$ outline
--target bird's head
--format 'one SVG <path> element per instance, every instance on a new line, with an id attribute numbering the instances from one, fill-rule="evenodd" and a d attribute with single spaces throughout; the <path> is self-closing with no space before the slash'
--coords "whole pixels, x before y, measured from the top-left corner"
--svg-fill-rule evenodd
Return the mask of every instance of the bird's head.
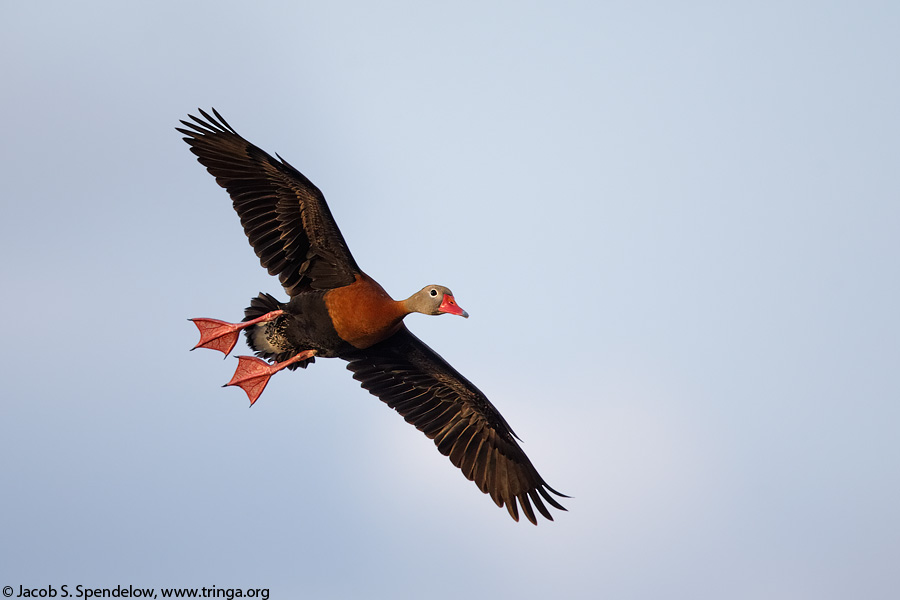
<path id="1" fill-rule="evenodd" d="M 446 287 L 439 285 L 430 285 L 423 288 L 418 292 L 406 300 L 407 308 L 412 312 L 417 312 L 429 315 L 451 314 L 468 318 L 469 314 L 457 304 L 451 291 Z"/>

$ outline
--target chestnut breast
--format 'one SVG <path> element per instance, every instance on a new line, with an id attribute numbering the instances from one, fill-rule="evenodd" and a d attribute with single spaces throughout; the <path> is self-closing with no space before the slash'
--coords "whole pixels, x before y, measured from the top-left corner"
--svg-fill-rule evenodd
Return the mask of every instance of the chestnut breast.
<path id="1" fill-rule="evenodd" d="M 340 338 L 357 348 L 367 348 L 383 340 L 397 332 L 407 312 L 401 303 L 394 301 L 380 285 L 365 274 L 359 273 L 354 283 L 343 287 L 330 290 L 325 294 L 324 300 L 335 330 Z"/>

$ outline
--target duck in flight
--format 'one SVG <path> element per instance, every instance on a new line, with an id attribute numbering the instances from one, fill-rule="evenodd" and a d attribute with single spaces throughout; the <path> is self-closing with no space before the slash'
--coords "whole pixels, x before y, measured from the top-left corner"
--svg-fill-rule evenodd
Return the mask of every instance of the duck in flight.
<path id="1" fill-rule="evenodd" d="M 318 357 L 343 359 L 361 386 L 390 406 L 435 443 L 439 451 L 518 522 L 520 508 L 530 522 L 537 524 L 534 508 L 548 520 L 554 520 L 544 502 L 557 509 L 566 510 L 553 496 L 567 497 L 547 485 L 517 442 L 517 436 L 485 395 L 410 331 L 402 320 L 413 312 L 429 315 L 448 314 L 469 317 L 446 286 L 428 285 L 405 300 L 393 300 L 383 288 L 358 267 L 319 189 L 295 168 L 246 141 L 213 109 L 213 116 L 200 109 L 201 119 L 192 115 L 178 129 L 202 165 L 229 194 L 250 243 L 264 268 L 278 277 L 289 298 L 284 304 L 265 292 L 252 300 L 240 324 L 205 318 L 191 319 L 202 336 L 195 348 L 209 348 L 230 354 L 242 330 L 256 357 L 240 356 L 235 374 L 225 386 L 239 386 L 254 404 L 273 374 L 283 369 L 307 368 Z"/>

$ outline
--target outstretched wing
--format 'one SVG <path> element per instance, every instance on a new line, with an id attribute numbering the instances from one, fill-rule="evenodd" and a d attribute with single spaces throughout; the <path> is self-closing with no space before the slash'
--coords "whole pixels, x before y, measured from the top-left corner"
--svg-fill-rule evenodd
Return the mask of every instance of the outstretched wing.
<path id="1" fill-rule="evenodd" d="M 277 275 L 288 294 L 293 296 L 303 290 L 336 288 L 353 283 L 355 274 L 360 272 L 319 189 L 298 171 L 282 159 L 277 160 L 243 138 L 213 109 L 214 117 L 200 109 L 205 120 L 189 115 L 193 122 L 181 121 L 186 128 L 178 128 L 198 160 L 230 195 L 246 234 L 262 265 L 271 275 Z"/>
<path id="2" fill-rule="evenodd" d="M 543 501 L 560 510 L 566 510 L 550 494 L 567 498 L 546 484 L 517 442 L 510 427 L 486 396 L 404 326 L 398 333 L 371 347 L 341 356 L 349 362 L 348 367 L 363 387 L 400 413 L 406 420 L 434 441 L 439 451 L 443 454 L 499 506 L 506 506 L 512 518 L 518 521 L 518 505 L 531 523 L 537 524 L 532 503 L 546 519 L 554 520 Z"/>

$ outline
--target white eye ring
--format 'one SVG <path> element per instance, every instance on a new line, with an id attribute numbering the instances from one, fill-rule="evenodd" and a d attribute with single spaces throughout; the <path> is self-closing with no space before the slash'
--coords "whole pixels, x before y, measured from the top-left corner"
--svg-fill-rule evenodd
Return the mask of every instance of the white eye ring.
<path id="1" fill-rule="evenodd" d="M 438 293 L 436 289 L 431 289 L 430 291 L 430 295 L 433 297 L 435 297 L 439 294 Z"/>

